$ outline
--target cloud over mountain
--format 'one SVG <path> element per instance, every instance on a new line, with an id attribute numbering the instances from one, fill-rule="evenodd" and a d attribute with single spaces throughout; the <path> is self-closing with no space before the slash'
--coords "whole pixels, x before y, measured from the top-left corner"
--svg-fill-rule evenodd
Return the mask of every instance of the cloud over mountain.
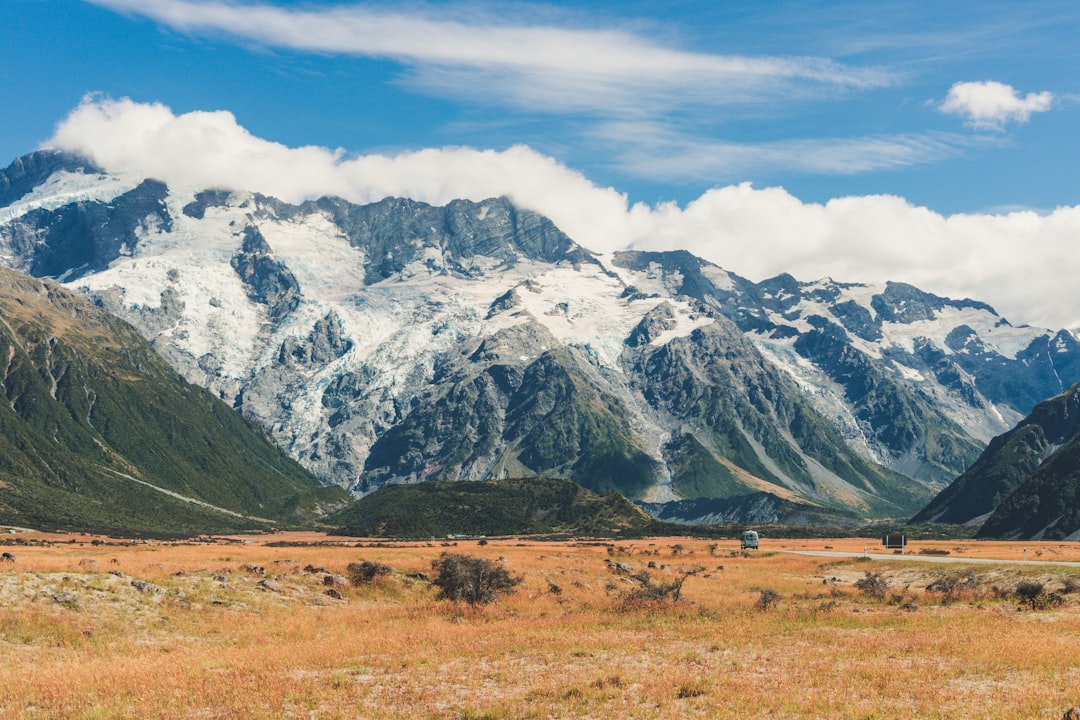
<path id="1" fill-rule="evenodd" d="M 158 178 L 172 185 L 242 189 L 261 192 L 292 202 L 330 194 L 360 203 L 398 195 L 439 204 L 458 198 L 478 200 L 504 194 L 520 205 L 546 215 L 578 242 L 599 253 L 620 249 L 686 249 L 741 274 L 758 279 L 785 271 L 806 280 L 830 275 L 838 280 L 879 281 L 887 279 L 909 282 L 939 293 L 988 301 L 1013 320 L 1055 327 L 1079 327 L 1080 313 L 1075 309 L 1073 268 L 1080 264 L 1080 250 L 1074 240 L 1080 232 L 1080 208 L 1062 207 L 1044 216 L 1032 211 L 944 216 L 891 195 L 845 197 L 823 204 L 805 203 L 781 188 L 754 188 L 748 183 L 711 189 L 686 206 L 630 204 L 623 193 L 596 185 L 585 176 L 523 145 L 500 151 L 455 147 L 386 155 L 346 156 L 342 152 L 319 147 L 292 148 L 251 135 L 228 111 L 176 114 L 163 105 L 89 97 L 59 125 L 48 146 L 84 154 L 111 171 Z"/>

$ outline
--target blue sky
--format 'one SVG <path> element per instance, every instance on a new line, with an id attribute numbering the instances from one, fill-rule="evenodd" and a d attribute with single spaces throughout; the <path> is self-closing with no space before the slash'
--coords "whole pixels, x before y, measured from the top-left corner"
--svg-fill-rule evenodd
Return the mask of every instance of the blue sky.
<path id="1" fill-rule="evenodd" d="M 447 149 L 495 150 L 511 196 L 554 216 L 573 236 L 600 250 L 623 246 L 687 247 L 740 273 L 761 277 L 785 268 L 808 280 L 824 273 L 852 280 L 906 279 L 947 294 L 966 294 L 999 303 L 1026 321 L 1080 324 L 1080 315 L 1055 314 L 1048 301 L 998 287 L 1024 244 L 1044 261 L 1029 272 L 1061 264 L 1061 249 L 1072 238 L 1057 225 L 1001 214 L 1027 208 L 1039 215 L 1079 205 L 1080 7 L 1072 2 L 609 2 L 286 2 L 282 0 L 5 0 L 0 3 L 0 59 L 3 63 L 0 164 L 46 143 L 90 151 L 114 137 L 114 157 L 174 158 L 143 130 L 152 106 L 164 110 L 156 119 L 176 128 L 204 122 L 198 137 L 228 136 L 258 155 L 263 143 L 330 149 L 332 164 L 373 156 L 407 159 L 411 180 L 372 186 L 358 197 L 399 190 L 432 200 L 445 199 L 451 179 L 433 180 L 424 165 L 462 159 Z M 527 189 L 529 172 L 550 183 L 586 181 L 591 207 L 566 211 L 557 194 Z M 989 251 L 1001 256 L 997 267 L 982 259 L 960 280 L 950 263 Z M 748 254 L 742 247 L 772 235 L 793 234 L 771 252 Z M 499 183 L 456 186 L 462 196 L 503 191 Z M 607 225 L 586 216 L 607 202 L 614 208 Z M 971 229 L 984 214 L 1000 216 L 982 230 Z M 848 196 L 864 199 L 847 205 L 826 202 Z M 753 230 L 740 235 L 731 228 L 753 222 Z"/>
<path id="2" fill-rule="evenodd" d="M 0 118 L 0 155 L 6 161 L 35 148 L 87 92 L 165 104 L 177 112 L 229 109 L 252 134 L 292 146 L 315 144 L 357 153 L 451 146 L 503 149 L 521 142 L 645 203 L 691 200 L 709 187 L 751 180 L 757 186 L 781 185 L 806 202 L 839 196 L 892 193 L 944 213 L 1022 206 L 1046 208 L 1077 203 L 1080 148 L 1076 135 L 1080 81 L 1080 5 L 1063 2 L 737 3 L 733 2 L 393 3 L 265 2 L 269 7 L 317 12 L 348 8 L 395 15 L 402 23 L 424 19 L 475 26 L 577 32 L 554 51 L 571 53 L 605 33 L 618 34 L 613 53 L 636 43 L 702 60 L 785 61 L 810 68 L 802 77 L 690 78 L 680 85 L 677 71 L 645 80 L 641 102 L 635 104 L 633 79 L 615 78 L 615 91 L 573 86 L 576 97 L 560 106 L 540 93 L 508 93 L 508 87 L 561 80 L 527 68 L 535 49 L 523 43 L 517 69 L 495 47 L 466 59 L 463 48 L 448 48 L 444 57 L 424 58 L 425 37 L 401 38 L 388 49 L 367 48 L 363 37 L 321 49 L 318 39 L 283 38 L 229 21 L 182 24 L 164 15 L 174 3 L 61 0 L 6 0 L 0 4 L 0 26 L 6 112 Z M 1053 96 L 1050 109 L 988 127 L 973 127 L 966 117 L 939 109 L 955 82 L 996 81 L 1013 87 L 1019 97 L 1048 92 Z M 819 81 L 814 71 L 836 76 Z"/>

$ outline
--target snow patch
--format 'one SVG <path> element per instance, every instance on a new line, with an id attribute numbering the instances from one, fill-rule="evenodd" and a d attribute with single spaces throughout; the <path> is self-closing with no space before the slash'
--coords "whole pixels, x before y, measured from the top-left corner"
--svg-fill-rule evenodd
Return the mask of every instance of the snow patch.
<path id="1" fill-rule="evenodd" d="M 7 223 L 34 210 L 54 210 L 68 204 L 79 202 L 110 202 L 117 197 L 133 189 L 140 184 L 141 179 L 116 175 L 105 175 L 81 173 L 62 170 L 54 173 L 43 183 L 11 205 L 0 209 L 0 224 Z"/>
<path id="2" fill-rule="evenodd" d="M 736 286 L 731 274 L 716 265 L 706 264 L 701 268 L 702 275 L 714 285 L 717 289 L 725 291 L 733 291 Z"/>
<path id="3" fill-rule="evenodd" d="M 965 325 L 972 328 L 986 347 L 1009 359 L 1014 359 L 1036 339 L 1048 335 L 1047 331 L 1031 327 L 1015 327 L 1001 323 L 1001 318 L 983 309 L 947 306 L 937 313 L 934 319 L 917 321 L 909 323 L 882 323 L 882 330 L 888 342 L 909 352 L 913 352 L 915 338 L 927 338 L 938 348 L 948 353 L 953 353 L 945 344 L 946 337 L 956 328 Z"/>

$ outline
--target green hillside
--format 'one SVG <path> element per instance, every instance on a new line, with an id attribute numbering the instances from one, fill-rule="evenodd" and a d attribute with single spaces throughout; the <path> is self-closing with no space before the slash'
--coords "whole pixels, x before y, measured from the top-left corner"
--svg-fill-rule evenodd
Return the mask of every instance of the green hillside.
<path id="1" fill-rule="evenodd" d="M 643 534 L 660 525 L 615 491 L 598 495 L 569 480 L 546 478 L 520 479 L 496 479 L 479 482 L 432 481 L 416 484 L 386 486 L 360 499 L 350 506 L 326 519 L 329 524 L 340 525 L 344 534 L 374 537 L 444 537 L 451 534 L 491 535 L 569 533 L 602 536 Z"/>
<path id="2" fill-rule="evenodd" d="M 326 488 L 273 445 L 264 434 L 211 394 L 184 381 L 161 360 L 133 328 L 57 285 L 0 268 L 0 387 L 6 400 L 0 403 L 0 523 L 109 532 L 177 535 L 268 527 L 312 516 L 323 506 L 342 504 L 346 498 L 340 488 Z"/>
<path id="3" fill-rule="evenodd" d="M 1031 414 L 1010 431 L 994 439 L 974 464 L 936 497 L 929 505 L 913 518 L 913 522 L 935 522 L 980 525 L 979 537 L 1031 537 L 1046 529 L 1046 537 L 1061 538 L 1080 528 L 1080 513 L 1074 500 L 1080 487 L 1080 475 L 1077 464 L 1080 460 L 1080 385 L 1075 385 L 1068 390 L 1037 405 Z"/>

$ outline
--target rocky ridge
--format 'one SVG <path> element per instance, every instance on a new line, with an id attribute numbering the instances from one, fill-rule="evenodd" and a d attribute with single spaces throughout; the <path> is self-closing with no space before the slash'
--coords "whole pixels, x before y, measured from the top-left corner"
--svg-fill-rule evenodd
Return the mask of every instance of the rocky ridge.
<path id="1" fill-rule="evenodd" d="M 1027 413 L 1036 401 L 1080 377 L 1080 348 L 1071 333 L 1012 326 L 984 304 L 938 298 L 907 286 L 798 282 L 785 276 L 755 284 L 684 252 L 593 255 L 540 216 L 514 207 L 508 200 L 456 201 L 441 209 L 399 198 L 360 207 L 332 197 L 294 205 L 251 193 L 165 187 L 151 180 L 95 175 L 58 160 L 60 168 L 0 209 L 0 259 L 14 267 L 56 277 L 135 325 L 179 371 L 265 426 L 281 447 L 324 480 L 363 493 L 387 483 L 541 474 L 572 478 L 595 490 L 618 489 L 633 497 L 657 502 L 732 497 L 761 492 L 808 507 L 874 516 L 915 512 L 933 491 L 974 461 L 985 442 Z M 77 238 L 56 229 L 65 223 L 87 227 Z"/>

